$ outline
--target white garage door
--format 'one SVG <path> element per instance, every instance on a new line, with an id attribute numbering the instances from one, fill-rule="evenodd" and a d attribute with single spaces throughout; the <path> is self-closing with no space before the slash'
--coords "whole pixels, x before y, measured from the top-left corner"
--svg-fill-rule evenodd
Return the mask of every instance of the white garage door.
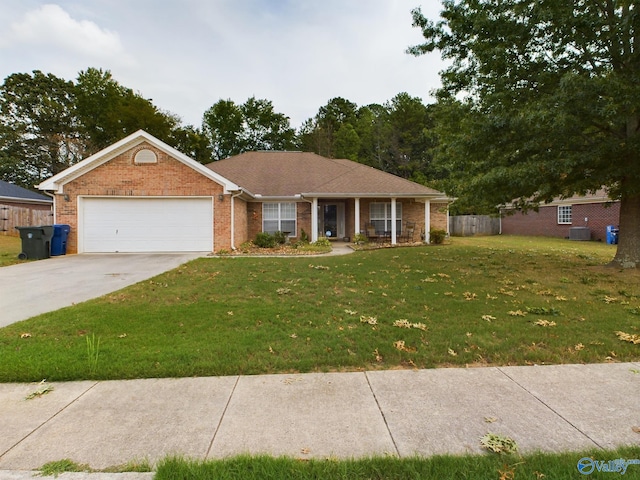
<path id="1" fill-rule="evenodd" d="M 187 251 L 213 251 L 213 198 L 195 198 L 191 197 L 171 198 L 98 198 L 86 197 L 81 199 L 79 228 L 80 252 L 164 252 Z"/>

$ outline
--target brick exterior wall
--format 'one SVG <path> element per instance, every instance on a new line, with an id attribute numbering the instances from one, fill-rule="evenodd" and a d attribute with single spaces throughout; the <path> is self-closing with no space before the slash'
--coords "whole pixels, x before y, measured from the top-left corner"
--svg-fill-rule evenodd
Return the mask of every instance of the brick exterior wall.
<path id="1" fill-rule="evenodd" d="M 414 222 L 416 226 L 415 231 L 417 235 L 424 231 L 432 229 L 439 229 L 447 231 L 447 223 L 448 211 L 446 203 L 439 203 L 431 202 L 430 207 L 430 218 L 431 224 L 429 228 L 425 230 L 425 204 L 411 199 L 396 200 L 402 204 L 402 226 L 407 222 Z M 389 202 L 389 199 L 361 199 L 360 203 L 361 211 L 360 218 L 361 224 L 360 228 L 363 232 L 365 227 L 370 221 L 370 204 L 378 202 Z M 413 240 L 420 240 L 417 237 Z"/>
<path id="2" fill-rule="evenodd" d="M 70 225 L 71 229 L 67 242 L 67 253 L 77 253 L 78 243 L 77 232 L 78 196 L 125 196 L 129 197 L 156 196 L 214 196 L 214 250 L 230 249 L 230 214 L 231 202 L 228 194 L 221 202 L 217 196 L 223 192 L 223 187 L 163 152 L 144 142 L 64 185 L 64 195 L 55 195 L 56 223 Z M 149 149 L 155 152 L 158 159 L 157 163 L 145 164 L 135 164 L 133 158 L 140 149 Z"/>
<path id="3" fill-rule="evenodd" d="M 118 197 L 152 197 L 211 196 L 214 201 L 214 251 L 229 250 L 255 238 L 262 229 L 262 202 L 248 202 L 235 197 L 231 202 L 231 195 L 224 195 L 221 200 L 218 196 L 224 192 L 222 186 L 160 150 L 147 143 L 143 142 L 64 185 L 64 193 L 55 196 L 56 223 L 70 225 L 71 229 L 67 242 L 67 253 L 78 253 L 78 218 L 79 198 L 83 196 Z M 415 222 L 417 235 L 424 229 L 424 204 L 410 199 L 399 200 L 402 204 L 402 220 Z M 311 202 L 297 202 L 297 231 L 294 238 L 300 238 L 303 229 L 311 239 Z M 445 229 L 447 224 L 446 204 L 431 203 L 431 227 Z M 344 198 L 345 210 L 345 236 L 352 237 L 355 230 L 354 219 L 355 200 Z M 157 155 L 157 163 L 135 164 L 134 157 L 142 148 L 151 150 Z M 369 206 L 373 199 L 360 199 L 360 220 L 363 227 L 369 220 Z M 234 245 L 231 244 L 231 213 L 232 203 L 234 210 Z M 381 199 L 377 201 L 390 201 Z"/>
<path id="4" fill-rule="evenodd" d="M 398 200 L 402 205 L 402 218 L 403 224 L 408 221 L 415 222 L 416 226 L 414 240 L 420 240 L 419 236 L 424 228 L 424 204 L 411 199 Z M 253 240 L 262 230 L 262 203 L 249 201 L 246 205 L 247 213 L 247 240 Z M 302 230 L 306 232 L 310 240 L 312 235 L 311 222 L 311 210 L 312 204 L 308 202 L 297 202 L 296 206 L 297 218 L 297 227 L 296 238 L 300 238 Z M 447 220 L 448 212 L 446 203 L 431 203 L 430 209 L 431 215 L 431 229 L 447 230 Z M 355 229 L 354 223 L 355 199 L 336 199 L 334 203 L 345 202 L 345 235 L 352 240 Z M 390 199 L 360 199 L 360 231 L 370 220 L 370 203 L 375 202 L 388 202 Z M 236 228 L 236 246 L 240 245 L 238 234 Z"/>
<path id="5" fill-rule="evenodd" d="M 557 224 L 557 206 L 541 206 L 538 212 L 531 211 L 526 214 L 519 212 L 512 215 L 505 215 L 502 219 L 502 233 L 510 235 L 551 236 L 549 237 L 569 238 L 570 227 L 588 227 L 591 231 L 591 240 L 606 241 L 606 226 L 611 225 L 619 226 L 620 205 L 619 201 L 611 204 L 600 203 L 572 204 L 572 224 Z M 586 223 L 585 218 L 589 219 Z"/>

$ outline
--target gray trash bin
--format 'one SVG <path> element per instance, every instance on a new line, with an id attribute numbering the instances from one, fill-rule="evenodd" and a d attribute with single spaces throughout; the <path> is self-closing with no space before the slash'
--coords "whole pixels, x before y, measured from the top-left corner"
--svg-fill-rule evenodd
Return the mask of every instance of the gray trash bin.
<path id="1" fill-rule="evenodd" d="M 19 230 L 22 243 L 22 250 L 18 257 L 20 259 L 42 259 L 49 258 L 51 253 L 51 241 L 54 231 L 54 227 L 51 225 L 47 226 L 14 227 Z"/>

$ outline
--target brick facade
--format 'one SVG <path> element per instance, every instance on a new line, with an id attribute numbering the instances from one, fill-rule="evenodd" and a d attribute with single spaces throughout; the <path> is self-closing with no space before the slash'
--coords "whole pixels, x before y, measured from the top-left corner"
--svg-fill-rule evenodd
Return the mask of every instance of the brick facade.
<path id="1" fill-rule="evenodd" d="M 563 238 L 569 238 L 570 227 L 588 227 L 591 231 L 591 240 L 606 241 L 606 226 L 611 225 L 619 226 L 620 205 L 619 201 L 608 204 L 604 203 L 585 203 L 572 205 L 572 224 L 558 224 L 557 212 L 558 205 L 541 206 L 538 212 L 531 211 L 525 214 L 518 212 L 511 215 L 505 215 L 502 219 L 502 233 L 514 235 L 547 236 Z"/>
<path id="2" fill-rule="evenodd" d="M 258 194 L 254 196 L 237 189 L 253 178 L 240 168 L 237 172 L 237 184 L 226 175 L 219 173 L 210 164 L 208 170 L 144 132 L 138 132 L 44 182 L 40 188 L 57 192 L 54 200 L 56 223 L 68 224 L 71 228 L 67 243 L 67 253 L 78 253 L 78 223 L 84 198 L 154 198 L 209 197 L 213 204 L 213 251 L 229 250 L 255 238 L 262 229 L 262 204 L 260 200 L 274 196 Z M 378 199 L 360 198 L 360 225 L 355 225 L 355 198 L 320 198 L 318 203 L 336 203 L 344 205 L 345 237 L 352 238 L 354 233 L 369 222 L 371 201 L 387 202 L 391 200 L 387 197 Z M 366 168 L 358 171 L 374 178 L 385 174 L 386 189 L 390 181 L 395 188 L 407 190 L 420 197 L 440 194 L 425 187 L 355 164 L 345 169 L 345 160 L 337 163 L 314 155 L 311 159 L 303 157 L 304 162 L 327 160 L 332 168 L 345 170 L 344 175 L 353 175 L 353 168 Z M 424 203 L 411 197 L 397 200 L 402 204 L 402 223 L 410 221 L 416 224 L 416 241 L 424 228 Z M 303 230 L 312 239 L 312 203 L 310 199 L 296 201 L 296 230 L 292 237 L 300 239 Z M 446 229 L 448 216 L 446 203 L 431 203 L 431 228 Z M 283 199 L 295 197 L 290 191 L 277 197 Z M 243 156 L 238 156 L 231 165 L 235 168 Z M 279 173 L 274 189 L 282 181 Z M 342 174 L 331 181 L 344 180 Z M 293 188 L 305 188 L 304 182 Z M 294 184 L 299 177 L 289 179 Z M 343 192 L 341 185 L 333 186 Z M 330 189 L 327 196 L 332 197 Z M 271 188 L 268 183 L 264 188 Z"/>
<path id="3" fill-rule="evenodd" d="M 220 201 L 217 196 L 223 193 L 223 187 L 160 150 L 145 142 L 121 154 L 64 185 L 64 195 L 55 195 L 56 222 L 70 225 L 71 229 L 67 242 L 67 253 L 77 253 L 78 244 L 77 233 L 77 224 L 79 196 L 129 197 L 166 196 L 212 196 L 214 200 L 214 250 L 230 249 L 230 199 L 228 194 Z M 143 149 L 153 150 L 157 157 L 157 163 L 135 164 L 133 160 L 136 153 Z"/>

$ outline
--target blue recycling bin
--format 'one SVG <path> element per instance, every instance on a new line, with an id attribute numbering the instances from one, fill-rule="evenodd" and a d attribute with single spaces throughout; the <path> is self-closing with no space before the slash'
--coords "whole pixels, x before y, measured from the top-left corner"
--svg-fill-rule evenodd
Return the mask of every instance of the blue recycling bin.
<path id="1" fill-rule="evenodd" d="M 67 242 L 68 235 L 70 231 L 70 226 L 65 224 L 54 224 L 53 235 L 51 241 L 51 256 L 57 256 L 66 254 Z"/>
<path id="2" fill-rule="evenodd" d="M 610 225 L 606 227 L 606 238 L 607 244 L 615 245 L 618 244 L 618 239 L 619 229 L 612 225 Z"/>

